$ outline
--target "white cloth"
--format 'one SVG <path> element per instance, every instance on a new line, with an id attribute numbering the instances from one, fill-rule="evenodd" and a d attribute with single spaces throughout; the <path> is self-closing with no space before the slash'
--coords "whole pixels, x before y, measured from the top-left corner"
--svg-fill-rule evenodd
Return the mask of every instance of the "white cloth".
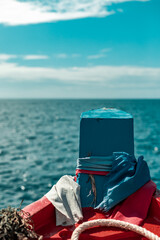
<path id="1" fill-rule="evenodd" d="M 53 186 L 51 190 L 45 195 L 49 201 L 53 204 L 56 210 L 56 225 L 59 226 L 59 225 L 66 226 L 73 225 L 80 220 L 84 219 L 83 218 L 81 206 L 80 195 L 80 185 L 75 182 L 73 177 L 68 175 L 64 175 L 66 176 L 61 177 L 57 184 Z"/>

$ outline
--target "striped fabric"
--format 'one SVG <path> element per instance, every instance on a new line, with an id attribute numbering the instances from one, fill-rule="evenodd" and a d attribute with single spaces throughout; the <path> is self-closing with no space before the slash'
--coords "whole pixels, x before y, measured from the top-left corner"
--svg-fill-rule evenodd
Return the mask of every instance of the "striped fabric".
<path id="1" fill-rule="evenodd" d="M 114 159 L 114 156 L 103 157 L 103 156 L 98 157 L 94 156 L 89 156 L 91 157 L 79 158 L 77 160 L 77 169 L 80 170 L 98 171 L 108 172 L 111 171 L 112 167 L 112 163 Z"/>

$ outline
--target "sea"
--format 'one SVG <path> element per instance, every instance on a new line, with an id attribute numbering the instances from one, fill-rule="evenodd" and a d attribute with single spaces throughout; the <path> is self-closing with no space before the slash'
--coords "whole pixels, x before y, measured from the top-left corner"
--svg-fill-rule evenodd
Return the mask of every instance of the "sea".
<path id="1" fill-rule="evenodd" d="M 37 200 L 50 190 L 53 185 L 58 181 L 60 177 L 66 174 L 74 175 L 76 166 L 76 161 L 79 154 L 79 132 L 80 116 L 82 112 L 92 109 L 104 107 L 111 107 L 123 110 L 132 114 L 134 118 L 135 157 L 143 155 L 149 166 L 152 180 L 156 183 L 158 188 L 160 188 L 160 100 L 110 100 L 102 99 L 98 100 L 94 99 L 90 100 L 62 100 L 0 100 L 0 208 L 4 208 L 8 206 L 19 207 L 22 200 L 23 200 L 22 208 L 23 207 Z"/>

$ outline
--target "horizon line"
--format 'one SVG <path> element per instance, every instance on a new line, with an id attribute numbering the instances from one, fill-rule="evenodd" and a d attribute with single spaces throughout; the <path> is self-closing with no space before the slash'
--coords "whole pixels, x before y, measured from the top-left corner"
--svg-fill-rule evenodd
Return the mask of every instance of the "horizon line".
<path id="1" fill-rule="evenodd" d="M 0 98 L 0 100 L 160 100 L 160 98 L 53 98 L 55 97 L 51 98 L 16 98 L 12 97 L 14 98 Z"/>

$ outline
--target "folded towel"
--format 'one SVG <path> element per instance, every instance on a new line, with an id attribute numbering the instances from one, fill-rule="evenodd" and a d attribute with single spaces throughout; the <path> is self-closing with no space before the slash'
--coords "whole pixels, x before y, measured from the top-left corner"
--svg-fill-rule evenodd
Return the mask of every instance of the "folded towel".
<path id="1" fill-rule="evenodd" d="M 53 204 L 56 210 L 56 226 L 60 225 L 65 226 L 73 225 L 79 221 L 83 219 L 80 197 L 80 185 L 75 182 L 73 177 L 71 176 L 66 175 L 62 177 L 61 177 L 57 184 L 53 186 L 51 190 L 45 195 L 49 201 Z"/>

